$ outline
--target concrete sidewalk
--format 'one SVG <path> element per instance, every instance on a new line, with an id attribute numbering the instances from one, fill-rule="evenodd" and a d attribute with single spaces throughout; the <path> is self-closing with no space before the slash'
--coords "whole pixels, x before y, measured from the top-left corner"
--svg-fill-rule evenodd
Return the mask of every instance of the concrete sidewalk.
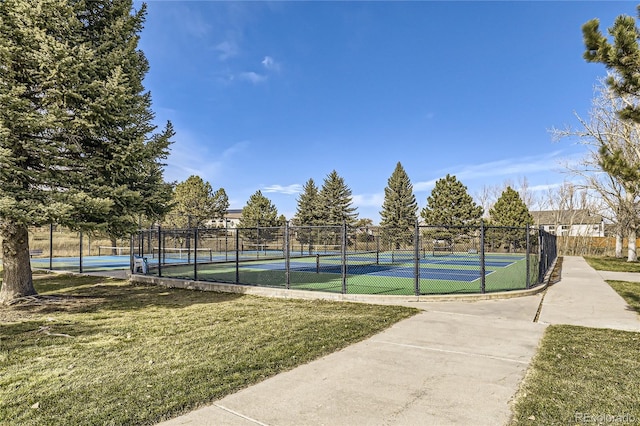
<path id="1" fill-rule="evenodd" d="M 510 402 L 515 394 L 548 324 L 570 324 L 640 330 L 637 314 L 627 310 L 626 304 L 582 258 L 564 257 L 562 281 L 549 288 L 545 295 L 540 316 L 541 322 L 533 322 L 543 297 L 539 295 L 510 299 L 469 302 L 417 302 L 405 304 L 421 308 L 422 312 L 367 340 L 325 357 L 276 376 L 180 417 L 164 422 L 164 426 L 191 425 L 498 425 L 507 423 L 511 414 Z"/>
<path id="2" fill-rule="evenodd" d="M 211 405 L 164 423 L 164 425 L 422 425 L 428 424 L 467 425 L 494 425 L 507 423 L 511 413 L 509 403 L 516 391 L 546 326 L 533 322 L 541 296 L 523 298 L 469 302 L 413 303 L 425 311 L 367 340 L 288 372 L 283 373 L 218 401 Z"/>
<path id="3" fill-rule="evenodd" d="M 557 324 L 566 324 L 600 328 L 608 328 L 632 331 L 640 331 L 640 321 L 636 312 L 630 309 L 626 302 L 606 283 L 604 279 L 613 279 L 633 281 L 639 281 L 638 274 L 595 271 L 582 257 L 566 256 L 563 259 L 561 281 L 548 289 L 542 305 L 539 319 L 540 323 Z"/>

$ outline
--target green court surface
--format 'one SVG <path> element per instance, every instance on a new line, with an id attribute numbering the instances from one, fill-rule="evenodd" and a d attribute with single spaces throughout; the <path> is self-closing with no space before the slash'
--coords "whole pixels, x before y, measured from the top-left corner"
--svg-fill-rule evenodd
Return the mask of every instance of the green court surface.
<path id="1" fill-rule="evenodd" d="M 346 273 L 346 294 L 415 295 L 415 262 L 395 259 L 395 264 L 383 255 L 374 265 L 369 254 L 359 258 L 357 254 L 349 257 Z M 480 261 L 478 256 L 463 254 L 426 256 L 419 261 L 419 294 L 481 293 Z M 212 281 L 282 288 L 286 288 L 287 277 L 284 259 L 264 260 L 238 262 L 237 270 L 235 262 L 223 263 L 203 263 L 197 265 L 197 279 L 203 281 Z M 342 266 L 338 259 L 326 260 L 322 258 L 290 258 L 289 288 L 341 293 L 343 289 Z M 490 292 L 526 289 L 526 255 L 493 254 L 486 256 L 485 291 Z M 175 278 L 194 279 L 196 266 L 192 265 L 162 265 L 162 276 Z M 537 283 L 537 256 L 530 256 L 530 282 Z M 150 273 L 157 276 L 158 270 L 152 267 Z"/>

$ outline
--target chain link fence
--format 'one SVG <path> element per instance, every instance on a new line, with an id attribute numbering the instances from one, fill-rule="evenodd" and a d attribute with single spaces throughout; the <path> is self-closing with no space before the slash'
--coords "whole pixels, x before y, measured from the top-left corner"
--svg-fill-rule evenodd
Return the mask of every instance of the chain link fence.
<path id="1" fill-rule="evenodd" d="M 110 268 L 117 265 L 110 264 L 108 258 L 118 259 L 117 266 L 126 268 L 129 264 L 129 257 L 131 253 L 130 238 L 115 238 L 98 231 L 90 232 L 76 231 L 63 226 L 53 224 L 44 226 L 29 228 L 29 251 L 32 266 L 37 269 L 41 269 L 78 272 L 87 272 L 98 271 Z M 94 260 L 100 258 L 99 263 Z"/>
<path id="2" fill-rule="evenodd" d="M 355 294 L 421 295 L 428 294 L 482 293 L 530 288 L 540 284 L 557 255 L 556 237 L 541 229 L 479 226 L 453 227 L 416 225 L 412 228 L 327 226 L 295 226 L 287 224 L 279 227 L 233 228 L 200 228 L 164 229 L 160 227 L 141 231 L 133 239 L 132 263 L 137 273 L 146 273 L 154 276 L 293 289 Z"/>

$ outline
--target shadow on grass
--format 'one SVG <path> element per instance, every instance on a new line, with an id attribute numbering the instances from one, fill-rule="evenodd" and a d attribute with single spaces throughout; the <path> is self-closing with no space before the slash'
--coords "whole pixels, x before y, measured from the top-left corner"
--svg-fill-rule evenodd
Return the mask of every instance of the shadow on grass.
<path id="1" fill-rule="evenodd" d="M 102 277 L 67 275 L 52 275 L 34 276 L 34 286 L 39 296 L 26 298 L 10 306 L 0 308 L 0 321 L 19 321 L 33 315 L 62 312 L 67 313 L 95 313 L 103 311 L 130 311 L 142 309 L 152 306 L 176 309 L 188 307 L 198 304 L 205 304 L 227 302 L 242 297 L 241 294 L 222 293 L 175 289 L 168 289 L 161 287 L 131 283 L 124 280 Z"/>
<path id="2" fill-rule="evenodd" d="M 607 280 L 606 282 L 624 299 L 627 304 L 626 309 L 633 312 L 640 314 L 640 283 L 634 282 L 611 280 Z"/>
<path id="3" fill-rule="evenodd" d="M 628 302 L 627 310 L 640 314 L 640 294 L 629 291 L 624 291 L 619 294 Z"/>

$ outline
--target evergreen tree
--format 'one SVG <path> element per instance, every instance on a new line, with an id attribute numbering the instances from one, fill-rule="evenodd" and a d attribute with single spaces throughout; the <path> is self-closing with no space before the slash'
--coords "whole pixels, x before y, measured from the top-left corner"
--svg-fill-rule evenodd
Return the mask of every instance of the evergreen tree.
<path id="1" fill-rule="evenodd" d="M 154 115 L 151 109 L 151 95 L 144 89 L 143 80 L 149 68 L 146 58 L 138 49 L 139 34 L 142 30 L 146 11 L 146 6 L 132 13 L 132 0 L 105 1 L 76 1 L 76 15 L 83 27 L 81 41 L 95 52 L 91 68 L 92 78 L 82 82 L 81 91 L 84 98 L 97 100 L 86 117 L 92 124 L 91 131 L 78 141 L 82 146 L 82 156 L 76 159 L 93 164 L 85 178 L 84 185 L 91 186 L 90 191 L 115 200 L 110 213 L 101 225 L 112 238 L 128 235 L 132 230 L 132 222 L 138 222 L 140 215 L 155 221 L 170 211 L 171 185 L 163 181 L 161 160 L 167 159 L 170 140 L 174 133 L 171 123 L 167 123 L 163 132 L 155 134 Z"/>
<path id="2" fill-rule="evenodd" d="M 276 206 L 259 190 L 251 196 L 242 211 L 242 216 L 237 227 L 244 228 L 271 227 L 279 226 L 278 217 L 278 212 Z"/>
<path id="3" fill-rule="evenodd" d="M 447 246 L 452 245 L 457 236 L 467 236 L 474 231 L 474 227 L 479 225 L 483 212 L 483 208 L 477 205 L 467 191 L 466 187 L 454 176 L 447 174 L 445 178 L 439 179 L 427 200 L 427 206 L 421 210 L 421 215 L 426 225 L 437 226 L 441 228 L 427 228 L 422 235 L 427 240 L 433 239 L 434 248 L 438 241 L 443 240 L 447 241 Z"/>
<path id="4" fill-rule="evenodd" d="M 320 204 L 320 196 L 319 191 L 313 179 L 309 179 L 305 184 L 301 193 L 297 201 L 297 207 L 296 214 L 293 221 L 296 227 L 300 227 L 295 230 L 297 239 L 302 246 L 309 245 L 309 252 L 312 252 L 315 236 L 319 233 L 310 227 L 321 225 L 323 216 Z"/>
<path id="5" fill-rule="evenodd" d="M 385 242 L 389 242 L 397 249 L 404 245 L 409 245 L 413 244 L 414 236 L 414 230 L 418 207 L 411 182 L 400 162 L 398 162 L 394 171 L 388 181 L 388 185 L 385 189 L 385 196 L 381 213 L 381 225 L 383 228 L 383 237 Z"/>
<path id="6" fill-rule="evenodd" d="M 613 26 L 609 28 L 609 32 L 613 37 L 612 45 L 599 29 L 599 19 L 593 19 L 584 24 L 582 29 L 586 50 L 583 57 L 589 62 L 600 63 L 613 72 L 606 81 L 612 89 L 621 96 L 630 95 L 637 96 L 640 92 L 640 47 L 638 43 L 640 32 L 633 17 L 620 14 L 616 19 Z M 622 118 L 640 122 L 640 107 L 638 102 L 626 104 L 619 112 Z M 640 5 L 637 12 L 640 13 Z"/>
<path id="7" fill-rule="evenodd" d="M 300 195 L 297 201 L 297 208 L 294 220 L 296 226 L 311 226 L 320 225 L 323 217 L 322 213 L 322 209 L 320 205 L 320 198 L 319 191 L 313 179 L 309 179 L 303 186 L 303 191 Z"/>
<path id="8" fill-rule="evenodd" d="M 225 219 L 230 205 L 228 197 L 225 190 L 223 188 L 219 188 L 213 195 L 213 209 L 212 213 L 214 218 L 221 219 Z"/>
<path id="9" fill-rule="evenodd" d="M 244 238 L 249 240 L 251 244 L 260 244 L 265 241 L 270 241 L 278 234 L 272 229 L 262 229 L 265 228 L 271 228 L 281 226 L 279 222 L 277 207 L 259 190 L 251 196 L 242 210 L 242 215 L 238 227 Z"/>
<path id="10" fill-rule="evenodd" d="M 341 225 L 346 222 L 347 226 L 352 226 L 355 222 L 358 216 L 356 208 L 352 207 L 352 192 L 345 183 L 343 178 L 339 176 L 334 169 L 324 180 L 323 185 L 319 193 L 320 204 L 322 211 L 322 220 L 324 225 L 333 226 Z"/>
<path id="11" fill-rule="evenodd" d="M 166 207 L 161 200 L 168 195 L 168 187 L 162 180 L 162 165 L 159 161 L 165 158 L 173 131 L 169 125 L 162 134 L 153 134 L 150 94 L 142 92 L 142 80 L 147 70 L 143 53 L 137 50 L 138 35 L 144 19 L 144 8 L 131 15 L 131 1 L 119 1 L 7 0 L 0 2 L 0 106 L 0 231 L 3 241 L 4 280 L 0 294 L 0 303 L 35 293 L 29 261 L 28 226 L 54 223 L 80 230 L 104 229 L 113 235 L 135 230 L 142 215 L 164 213 Z"/>
<path id="12" fill-rule="evenodd" d="M 524 227 L 533 224 L 533 218 L 526 205 L 521 198 L 517 191 L 508 186 L 507 187 L 490 210 L 490 216 L 491 224 L 495 226 L 514 227 Z"/>
<path id="13" fill-rule="evenodd" d="M 477 226 L 480 222 L 483 212 L 482 207 L 477 205 L 467 191 L 467 188 L 454 176 L 447 174 L 446 178 L 439 179 L 427 200 L 427 206 L 421 210 L 421 216 L 424 220 L 425 224 L 449 227 L 456 226 Z"/>
<path id="14" fill-rule="evenodd" d="M 206 220 L 217 217 L 214 195 L 210 183 L 205 181 L 200 177 L 196 175 L 192 175 L 183 182 L 179 183 L 175 188 L 173 197 L 174 207 L 172 211 L 172 224 L 177 227 L 188 227 L 186 226 L 198 227 L 202 226 Z"/>
<path id="15" fill-rule="evenodd" d="M 508 186 L 503 192 L 490 211 L 491 226 L 508 227 L 505 229 L 497 230 L 493 230 L 492 234 L 500 238 L 503 244 L 507 244 L 515 249 L 519 247 L 523 247 L 526 243 L 526 231 L 523 229 L 533 223 L 533 218 L 517 191 Z"/>

